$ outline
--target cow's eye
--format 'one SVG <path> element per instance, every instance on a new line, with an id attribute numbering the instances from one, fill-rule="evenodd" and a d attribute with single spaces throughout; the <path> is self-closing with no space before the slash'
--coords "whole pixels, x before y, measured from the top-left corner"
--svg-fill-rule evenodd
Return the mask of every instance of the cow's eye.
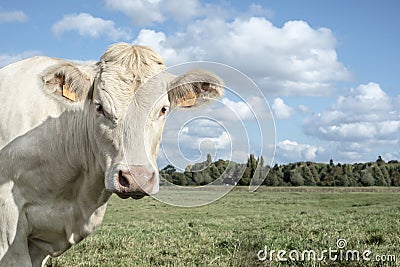
<path id="1" fill-rule="evenodd" d="M 159 116 L 164 116 L 168 113 L 169 109 L 169 107 L 167 106 L 163 106 L 160 111 L 159 114 Z"/>
<path id="2" fill-rule="evenodd" d="M 95 103 L 95 108 L 98 113 L 104 115 L 104 111 L 103 106 L 99 103 Z"/>

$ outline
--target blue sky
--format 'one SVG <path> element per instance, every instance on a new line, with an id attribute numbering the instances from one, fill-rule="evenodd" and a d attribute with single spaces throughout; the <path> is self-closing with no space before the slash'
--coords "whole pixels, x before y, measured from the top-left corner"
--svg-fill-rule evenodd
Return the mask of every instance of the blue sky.
<path id="1" fill-rule="evenodd" d="M 250 77 L 259 87 L 272 108 L 276 127 L 276 151 L 275 162 L 282 163 L 306 160 L 325 162 L 332 158 L 338 162 L 357 162 L 374 161 L 380 154 L 385 160 L 400 159 L 400 52 L 400 1 L 317 0 L 242 1 L 114 0 L 92 1 L 27 1 L 3 0 L 0 4 L 0 33 L 2 37 L 0 48 L 0 66 L 34 55 L 43 55 L 74 60 L 97 60 L 110 44 L 119 41 L 148 45 L 157 50 L 166 60 L 167 66 L 194 60 L 206 60 L 218 62 L 234 67 Z M 189 130 L 176 122 L 184 119 L 182 115 L 178 119 L 170 120 L 169 134 L 174 130 L 181 129 L 182 140 L 200 140 L 196 146 L 183 148 L 189 161 L 194 160 L 199 156 L 198 147 L 207 152 L 220 148 L 222 154 L 215 153 L 215 157 L 229 157 L 228 143 L 221 128 L 213 127 L 215 136 L 200 136 L 199 133 L 205 122 L 197 122 Z M 252 96 L 237 89 L 259 116 L 268 112 L 268 105 L 263 106 L 256 92 Z M 223 115 L 220 120 L 230 127 L 231 140 L 243 144 L 244 135 L 239 133 L 237 120 Z M 232 95 L 228 94 L 219 104 L 246 116 L 247 108 Z M 249 142 L 256 146 L 260 144 L 259 136 L 251 122 L 246 122 Z M 256 148 L 239 146 L 232 152 L 239 158 Z M 266 117 L 260 120 L 265 129 L 270 126 L 271 120 Z M 263 133 L 266 144 L 274 136 Z M 208 106 L 203 114 L 209 115 L 215 113 Z M 164 142 L 166 148 L 171 139 L 167 135 Z M 209 147 L 207 140 L 215 143 Z M 191 139 L 184 135 L 192 133 Z M 208 139 L 201 143 L 201 137 Z"/>

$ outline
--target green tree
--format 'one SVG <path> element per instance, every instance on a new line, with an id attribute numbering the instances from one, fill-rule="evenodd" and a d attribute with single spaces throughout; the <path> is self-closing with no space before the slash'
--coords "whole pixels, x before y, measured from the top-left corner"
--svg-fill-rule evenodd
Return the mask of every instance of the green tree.
<path id="1" fill-rule="evenodd" d="M 161 170 L 170 175 L 172 175 L 175 171 L 176 173 L 176 168 L 172 165 L 168 165 L 166 166 Z"/>
<path id="2" fill-rule="evenodd" d="M 317 165 L 314 163 L 308 166 L 311 173 L 312 177 L 316 184 L 316 185 L 320 185 L 320 174 L 319 176 Z"/>
<path id="3" fill-rule="evenodd" d="M 277 172 L 273 170 L 271 170 L 264 181 L 263 184 L 267 186 L 278 186 L 280 184 L 279 181 L 277 174 Z"/>
<path id="4" fill-rule="evenodd" d="M 373 176 L 375 180 L 374 185 L 379 186 L 386 186 L 388 185 L 383 174 L 381 170 L 378 166 L 373 166 L 372 169 L 372 176 Z"/>
<path id="5" fill-rule="evenodd" d="M 253 177 L 255 170 L 256 172 L 257 165 L 257 161 L 254 155 L 255 154 L 250 154 L 247 165 L 248 168 L 249 166 L 250 172 L 250 178 Z"/>
<path id="6" fill-rule="evenodd" d="M 309 186 L 314 186 L 316 185 L 316 181 L 315 181 L 310 169 L 307 165 L 304 165 L 302 168 L 302 175 L 304 179 L 304 185 Z"/>
<path id="7" fill-rule="evenodd" d="M 335 179 L 335 186 L 342 186 L 346 187 L 350 185 L 350 182 L 348 178 L 347 174 L 343 174 L 339 176 L 336 176 Z"/>
<path id="8" fill-rule="evenodd" d="M 187 181 L 184 173 L 176 172 L 172 174 L 172 182 L 177 185 L 182 185 L 182 186 L 187 184 Z"/>
<path id="9" fill-rule="evenodd" d="M 200 185 L 207 184 L 221 177 L 221 184 L 231 184 L 248 185 L 252 179 L 256 179 L 264 185 L 271 186 L 286 186 L 290 185 L 297 186 L 304 185 L 311 186 L 315 185 L 320 186 L 370 186 L 374 185 L 381 186 L 400 186 L 400 164 L 398 160 L 391 160 L 386 163 L 379 155 L 375 162 L 347 164 L 334 164 L 333 159 L 330 160 L 328 164 L 309 162 L 299 162 L 280 165 L 276 163 L 273 168 L 264 165 L 264 159 L 261 155 L 257 160 L 253 154 L 250 154 L 245 164 L 228 161 L 220 159 L 212 163 L 211 155 L 208 153 L 206 161 L 187 166 L 184 173 L 179 173 L 173 165 L 168 165 L 160 170 L 161 185 L 166 184 L 167 181 L 180 185 Z"/>
<path id="10" fill-rule="evenodd" d="M 329 163 L 329 167 L 333 168 L 335 166 L 333 160 L 334 159 L 330 159 Z"/>
<path id="11" fill-rule="evenodd" d="M 294 169 L 290 171 L 290 183 L 294 186 L 303 186 L 304 184 L 304 180 L 301 174 L 298 170 Z"/>
<path id="12" fill-rule="evenodd" d="M 330 164 L 322 168 L 321 169 L 320 173 L 321 181 L 321 185 L 324 186 L 333 186 L 334 184 L 333 166 L 334 165 Z M 332 163 L 332 160 L 331 161 Z"/>
<path id="13" fill-rule="evenodd" d="M 391 186 L 392 184 L 391 180 L 392 180 L 390 175 L 386 164 L 384 164 L 379 167 L 383 175 L 385 182 L 387 186 Z"/>
<path id="14" fill-rule="evenodd" d="M 211 154 L 208 153 L 207 156 L 207 160 L 206 161 L 207 165 L 210 165 L 212 163 L 212 159 Z"/>
<path id="15" fill-rule="evenodd" d="M 221 175 L 220 170 L 213 164 L 212 163 L 208 169 L 209 171 L 208 170 L 209 175 L 213 180 L 218 179 Z"/>
<path id="16" fill-rule="evenodd" d="M 362 185 L 365 186 L 373 186 L 375 182 L 375 180 L 370 170 L 371 169 L 365 169 L 361 171 L 361 176 L 360 180 Z"/>
<path id="17" fill-rule="evenodd" d="M 333 178 L 333 185 L 336 186 L 343 186 L 345 182 L 347 185 L 348 184 L 347 177 L 346 178 L 346 182 L 343 179 L 343 170 L 341 164 L 338 164 L 335 168 L 334 166 L 332 170 Z"/>
<path id="18" fill-rule="evenodd" d="M 396 168 L 398 169 L 393 168 L 389 170 L 389 172 L 392 182 L 391 180 L 391 185 L 396 186 L 400 186 L 400 167 Z"/>
<path id="19" fill-rule="evenodd" d="M 263 156 L 260 156 L 258 160 L 258 165 L 262 167 L 264 166 L 264 160 Z"/>
<path id="20" fill-rule="evenodd" d="M 239 180 L 238 185 L 246 185 L 246 186 L 250 184 L 251 178 L 252 177 L 251 173 L 252 171 L 250 167 L 246 167 L 243 173 L 243 175 L 241 179 Z"/>
<path id="21" fill-rule="evenodd" d="M 380 165 L 385 164 L 385 162 L 379 154 L 378 157 L 376 161 L 377 164 Z"/>

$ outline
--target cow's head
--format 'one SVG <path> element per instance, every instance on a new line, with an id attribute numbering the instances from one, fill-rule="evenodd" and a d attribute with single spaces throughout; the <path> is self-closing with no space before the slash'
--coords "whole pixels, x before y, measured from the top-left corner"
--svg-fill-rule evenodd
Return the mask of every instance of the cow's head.
<path id="1" fill-rule="evenodd" d="M 223 95 L 222 82 L 217 76 L 205 71 L 195 70 L 178 77 L 166 72 L 162 58 L 155 52 L 149 48 L 141 46 L 134 46 L 124 43 L 118 43 L 109 47 L 97 64 L 98 69 L 87 92 L 87 97 L 76 88 L 80 83 L 75 86 L 73 79 L 83 79 L 78 75 L 73 75 L 68 83 L 68 78 L 63 78 L 64 97 L 76 102 L 84 102 L 84 112 L 88 122 L 90 135 L 89 136 L 91 147 L 105 174 L 105 188 L 123 198 L 129 197 L 138 198 L 158 192 L 159 188 L 159 178 L 156 160 L 164 126 L 168 112 L 176 107 L 192 108 Z"/>

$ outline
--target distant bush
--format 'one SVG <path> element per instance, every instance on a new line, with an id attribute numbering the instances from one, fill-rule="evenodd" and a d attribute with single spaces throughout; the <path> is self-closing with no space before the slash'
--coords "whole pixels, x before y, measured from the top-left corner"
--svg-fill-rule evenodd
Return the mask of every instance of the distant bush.
<path id="1" fill-rule="evenodd" d="M 173 166 L 168 165 L 160 171 L 161 177 L 174 184 L 183 186 L 190 185 L 192 186 L 209 184 L 248 185 L 252 179 L 263 180 L 262 184 L 268 186 L 339 186 L 343 187 L 352 186 L 400 186 L 400 164 L 397 160 L 393 160 L 386 162 L 380 157 L 374 162 L 347 164 L 335 164 L 332 159 L 328 164 L 311 162 L 299 162 L 280 165 L 276 164 L 274 167 L 264 166 L 264 159 L 261 157 L 257 158 L 251 153 L 246 163 L 238 163 L 220 159 L 211 163 L 211 156 L 207 154 L 207 160 L 203 162 L 187 166 L 184 173 L 177 171 Z"/>

